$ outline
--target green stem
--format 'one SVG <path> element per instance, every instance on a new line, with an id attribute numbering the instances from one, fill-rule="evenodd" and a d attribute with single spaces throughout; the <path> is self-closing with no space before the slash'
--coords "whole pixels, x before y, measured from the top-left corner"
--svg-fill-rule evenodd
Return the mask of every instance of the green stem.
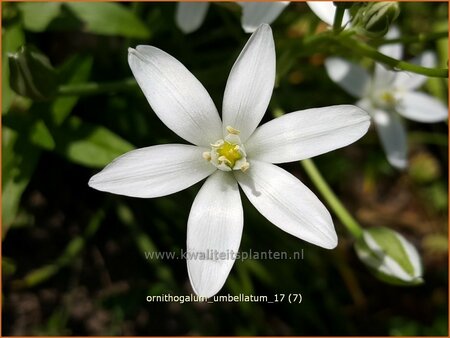
<path id="1" fill-rule="evenodd" d="M 339 199 L 331 189 L 311 159 L 307 159 L 300 162 L 306 172 L 311 180 L 339 219 L 345 226 L 350 233 L 356 238 L 359 238 L 362 234 L 362 228 L 346 209 Z"/>
<path id="2" fill-rule="evenodd" d="M 431 77 L 435 77 L 448 78 L 448 69 L 432 68 L 424 67 L 407 62 L 395 59 L 379 52 L 379 51 L 363 43 L 359 42 L 354 39 L 336 39 L 335 41 L 343 46 L 352 50 L 361 56 L 365 56 L 389 66 L 397 70 L 402 70 L 424 75 Z"/>
<path id="3" fill-rule="evenodd" d="M 333 24 L 333 31 L 338 32 L 341 30 L 342 22 L 345 10 L 344 6 L 338 5 L 336 9 Z"/>
<path id="4" fill-rule="evenodd" d="M 131 90 L 138 88 L 135 78 L 129 78 L 124 80 L 119 81 L 99 83 L 93 82 L 77 84 L 69 85 L 63 85 L 59 87 L 58 91 L 58 95 L 64 96 L 79 95 L 96 95 L 106 93 Z"/>
<path id="5" fill-rule="evenodd" d="M 391 39 L 386 39 L 373 42 L 377 45 L 377 46 L 389 44 L 401 43 L 405 44 L 412 43 L 417 43 L 430 41 L 434 41 L 446 38 L 448 38 L 448 32 L 446 31 L 442 31 L 440 32 L 434 32 L 427 34 L 424 33 L 413 36 L 404 36 L 399 38 Z"/>

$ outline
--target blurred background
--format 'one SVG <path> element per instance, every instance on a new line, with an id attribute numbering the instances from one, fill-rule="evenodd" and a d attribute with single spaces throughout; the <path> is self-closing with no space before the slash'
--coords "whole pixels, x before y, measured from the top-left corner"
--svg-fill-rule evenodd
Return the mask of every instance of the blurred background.
<path id="1" fill-rule="evenodd" d="M 181 61 L 203 84 L 220 110 L 224 88 L 231 67 L 249 36 L 240 27 L 240 6 L 232 3 L 214 3 L 210 7 L 203 25 L 194 33 L 185 36 L 175 24 L 176 3 L 2 3 L 2 227 L 3 335 L 448 335 L 448 127 L 446 123 L 421 124 L 408 121 L 409 169 L 400 172 L 389 165 L 374 130 L 351 146 L 318 157 L 314 161 L 330 185 L 353 215 L 364 227 L 385 226 L 400 232 L 417 247 L 423 260 L 425 284 L 414 287 L 402 287 L 386 284 L 376 279 L 358 259 L 353 248 L 353 239 L 338 220 L 334 219 L 339 238 L 339 247 L 331 251 L 318 248 L 285 233 L 266 221 L 243 196 L 245 224 L 240 251 L 304 251 L 304 260 L 245 260 L 236 262 L 221 293 L 266 295 L 302 293 L 302 304 L 230 303 L 146 303 L 146 295 L 186 295 L 192 293 L 184 260 L 146 260 L 145 251 L 179 251 L 185 248 L 187 218 L 193 200 L 201 184 L 170 196 L 154 199 L 138 199 L 107 194 L 88 188 L 88 179 L 116 157 L 132 149 L 163 143 L 185 142 L 164 126 L 152 111 L 133 78 L 127 63 L 127 48 L 142 44 L 157 46 Z M 325 57 L 334 53 L 327 45 L 305 45 L 304 40 L 328 29 L 304 3 L 291 3 L 272 25 L 277 52 L 277 83 L 265 122 L 280 109 L 286 112 L 355 101 L 328 78 L 323 63 Z M 448 30 L 448 3 L 402 3 L 397 23 L 405 36 Z M 6 55 L 19 51 L 31 57 L 44 85 L 30 89 L 30 97 L 19 96 L 10 86 L 11 69 Z M 448 39 L 405 44 L 405 60 L 427 49 L 436 51 L 442 65 L 447 66 Z M 447 103 L 447 79 L 428 80 L 423 90 Z M 282 165 L 318 193 L 298 163 Z"/>

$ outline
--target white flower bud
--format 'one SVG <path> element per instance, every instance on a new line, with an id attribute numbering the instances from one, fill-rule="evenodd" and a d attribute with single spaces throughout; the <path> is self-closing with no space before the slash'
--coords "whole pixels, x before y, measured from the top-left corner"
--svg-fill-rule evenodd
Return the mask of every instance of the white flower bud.
<path id="1" fill-rule="evenodd" d="M 355 249 L 359 258 L 371 271 L 376 277 L 385 282 L 398 285 L 415 285 L 423 283 L 422 274 L 422 266 L 420 257 L 415 247 L 410 243 L 400 234 L 390 229 L 383 227 L 375 227 L 364 230 L 363 235 L 355 242 Z"/>

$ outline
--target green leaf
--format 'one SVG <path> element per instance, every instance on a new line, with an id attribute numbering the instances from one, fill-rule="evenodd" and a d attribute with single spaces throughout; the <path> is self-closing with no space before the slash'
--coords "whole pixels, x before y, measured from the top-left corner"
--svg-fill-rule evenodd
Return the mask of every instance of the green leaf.
<path id="1" fill-rule="evenodd" d="M 16 272 L 17 268 L 16 263 L 10 258 L 6 257 L 2 257 L 2 270 L 3 276 L 10 276 L 14 274 Z"/>
<path id="2" fill-rule="evenodd" d="M 72 110 L 78 99 L 75 95 L 59 98 L 49 103 L 34 104 L 28 114 L 7 114 L 4 119 L 5 124 L 2 128 L 2 188 L 3 196 L 8 196 L 2 200 L 3 237 L 15 218 L 19 207 L 21 197 L 30 180 L 41 154 L 41 148 L 51 150 L 56 148 L 55 140 L 50 129 L 41 117 L 46 117 L 55 128 L 65 120 Z M 59 75 L 64 82 L 70 84 L 80 83 L 86 81 L 90 74 L 93 58 L 76 56 L 64 64 L 59 70 Z"/>
<path id="3" fill-rule="evenodd" d="M 18 287 L 32 287 L 41 283 L 49 279 L 58 273 L 63 268 L 72 263 L 75 259 L 79 257 L 87 242 L 97 231 L 101 225 L 105 217 L 105 212 L 101 209 L 95 214 L 94 214 L 89 223 L 82 236 L 77 236 L 72 239 L 58 258 L 50 263 L 34 270 L 30 272 L 21 280 L 12 281 Z"/>
<path id="4" fill-rule="evenodd" d="M 57 100 L 51 104 L 34 104 L 31 114 L 14 114 L 10 115 L 4 119 L 5 126 L 9 127 L 21 134 L 23 139 L 32 144 L 46 150 L 55 151 L 69 160 L 75 163 L 95 168 L 103 167 L 109 163 L 115 158 L 135 148 L 132 145 L 115 134 L 106 128 L 88 123 L 83 121 L 77 117 L 71 117 L 61 124 L 68 114 L 73 106 L 74 102 L 74 98 L 66 97 Z M 84 62 L 79 65 L 90 69 L 90 62 Z M 63 102 L 56 102 L 59 100 L 66 100 Z"/>
<path id="5" fill-rule="evenodd" d="M 45 31 L 50 22 L 54 19 L 60 14 L 61 8 L 61 3 L 55 2 L 44 2 L 32 3 L 21 3 L 17 5 L 22 14 L 22 19 L 24 28 L 30 31 L 37 32 L 41 32 Z"/>
<path id="6" fill-rule="evenodd" d="M 2 217 L 3 231 L 2 236 L 4 237 L 7 231 L 14 219 L 18 210 L 19 205 L 22 194 L 29 182 L 38 162 L 40 152 L 39 148 L 29 144 L 25 138 L 20 137 L 18 133 L 3 125 L 2 132 L 2 171 L 3 175 L 2 184 L 2 194 L 5 198 L 2 198 Z"/>
<path id="7" fill-rule="evenodd" d="M 13 113 L 9 114 L 3 118 L 4 125 L 14 130 L 21 135 L 21 138 L 27 139 L 27 141 L 39 147 L 44 149 L 51 150 L 55 148 L 55 143 L 53 138 L 47 126 L 44 121 L 31 111 L 31 114 L 21 114 Z"/>
<path id="8" fill-rule="evenodd" d="M 54 135 L 56 144 L 56 151 L 71 161 L 75 163 L 94 168 L 100 168 L 106 165 L 119 156 L 133 149 L 132 145 L 120 137 L 104 127 L 91 124 L 83 121 L 77 117 L 71 117 L 61 127 L 54 131 Z"/>
<path id="9" fill-rule="evenodd" d="M 20 24 L 16 23 L 3 29 L 2 36 L 2 101 L 2 114 L 4 114 L 9 110 L 14 94 L 11 89 L 9 83 L 9 77 L 10 73 L 9 68 L 9 64 L 7 56 L 8 53 L 16 52 L 20 46 L 24 44 L 25 39 L 23 31 Z"/>
<path id="10" fill-rule="evenodd" d="M 10 86 L 15 92 L 23 96 L 38 100 L 43 100 L 52 97 L 56 92 L 58 84 L 58 81 L 56 72 L 50 63 L 49 59 L 35 48 L 30 46 L 22 46 L 17 53 L 11 54 L 8 55 L 10 74 Z"/>
<path id="11" fill-rule="evenodd" d="M 85 23 L 85 30 L 92 33 L 104 35 L 122 36 L 132 38 L 148 39 L 150 36 L 150 32 L 147 26 L 125 6 L 119 3 L 95 2 L 71 2 L 64 4 L 67 6 L 74 12 L 77 17 Z"/>
<path id="12" fill-rule="evenodd" d="M 93 59 L 91 56 L 82 56 L 78 55 L 65 62 L 58 70 L 58 75 L 61 83 L 73 85 L 86 82 L 89 78 L 92 69 Z M 79 97 L 77 96 L 62 96 L 64 97 L 59 97 L 52 102 L 50 111 L 52 116 L 52 120 L 55 125 L 60 125 L 68 116 L 78 101 Z"/>

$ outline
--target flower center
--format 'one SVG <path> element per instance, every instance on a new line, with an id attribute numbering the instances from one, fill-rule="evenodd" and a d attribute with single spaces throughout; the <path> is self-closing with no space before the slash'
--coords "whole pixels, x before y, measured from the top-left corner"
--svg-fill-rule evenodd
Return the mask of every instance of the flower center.
<path id="1" fill-rule="evenodd" d="M 398 100 L 394 92 L 390 91 L 386 91 L 385 90 L 381 91 L 375 95 L 374 100 L 374 104 L 379 107 L 381 108 L 388 109 L 394 109 L 398 102 Z"/>
<path id="2" fill-rule="evenodd" d="M 247 162 L 245 149 L 239 137 L 240 131 L 229 126 L 227 128 L 228 134 L 225 138 L 217 141 L 213 144 L 211 144 L 211 152 L 203 152 L 203 158 L 210 162 L 219 169 L 225 171 L 240 170 L 244 172 L 249 168 L 250 164 Z"/>

